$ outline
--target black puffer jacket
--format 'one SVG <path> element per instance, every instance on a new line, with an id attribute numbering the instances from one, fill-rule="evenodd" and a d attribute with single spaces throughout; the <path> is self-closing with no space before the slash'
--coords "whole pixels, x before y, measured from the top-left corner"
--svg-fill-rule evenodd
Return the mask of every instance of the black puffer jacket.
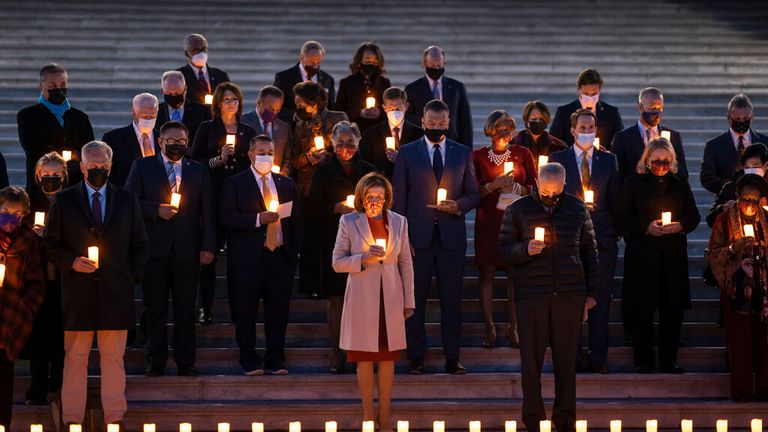
<path id="1" fill-rule="evenodd" d="M 516 201 L 506 209 L 501 228 L 497 251 L 504 263 L 514 267 L 515 299 L 519 300 L 554 294 L 584 294 L 594 297 L 599 281 L 599 273 L 596 242 L 592 221 L 585 205 L 578 197 L 565 193 L 556 206 L 554 211 L 551 215 L 541 203 L 537 191 Z M 533 238 L 536 227 L 544 227 L 546 246 L 540 255 L 528 256 L 527 249 L 529 241 Z"/>

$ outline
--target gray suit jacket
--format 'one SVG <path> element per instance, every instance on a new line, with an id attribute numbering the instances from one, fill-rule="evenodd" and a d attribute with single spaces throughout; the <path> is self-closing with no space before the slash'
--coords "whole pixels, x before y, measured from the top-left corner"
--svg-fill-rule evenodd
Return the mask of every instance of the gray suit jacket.
<path id="1" fill-rule="evenodd" d="M 272 123 L 273 139 L 275 145 L 274 164 L 281 167 L 281 174 L 287 176 L 292 177 L 292 172 L 290 161 L 292 138 L 292 133 L 290 125 L 279 118 L 275 118 Z M 262 128 L 261 122 L 257 111 L 254 109 L 242 115 L 241 121 L 256 130 L 257 135 L 266 133 Z"/>

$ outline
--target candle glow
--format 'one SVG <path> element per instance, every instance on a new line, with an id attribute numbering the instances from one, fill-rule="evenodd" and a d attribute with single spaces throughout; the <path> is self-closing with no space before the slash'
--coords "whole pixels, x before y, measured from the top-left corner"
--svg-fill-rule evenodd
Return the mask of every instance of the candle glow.
<path id="1" fill-rule="evenodd" d="M 398 420 L 397 423 L 397 432 L 409 432 L 409 422 L 404 420 Z"/>
<path id="2" fill-rule="evenodd" d="M 756 418 L 752 419 L 750 424 L 751 432 L 762 432 L 763 430 L 763 424 L 762 419 L 761 419 Z"/>
<path id="3" fill-rule="evenodd" d="M 180 205 L 181 195 L 177 193 L 173 193 L 172 192 L 171 197 L 170 205 L 175 208 L 178 209 Z"/>
<path id="4" fill-rule="evenodd" d="M 716 432 L 727 432 L 728 430 L 728 420 L 726 419 L 718 419 L 716 422 Z"/>
<path id="5" fill-rule="evenodd" d="M 62 152 L 62 157 L 66 163 L 67 162 L 72 159 L 72 152 L 69 150 L 65 150 L 63 151 Z"/>
<path id="6" fill-rule="evenodd" d="M 156 425 L 153 423 L 149 424 L 143 424 L 143 432 L 156 432 Z"/>
<path id="7" fill-rule="evenodd" d="M 233 134 L 227 134 L 226 137 L 226 145 L 235 145 L 235 135 Z"/>
<path id="8" fill-rule="evenodd" d="M 251 426 L 252 426 L 252 432 L 264 432 L 264 424 L 261 422 L 253 422 Z"/>
<path id="9" fill-rule="evenodd" d="M 511 174 L 514 168 L 514 163 L 512 162 L 504 162 L 504 173 L 506 174 Z"/>
<path id="10" fill-rule="evenodd" d="M 577 420 L 575 425 L 576 427 L 576 432 L 587 432 L 587 427 L 588 425 L 587 420 Z"/>
<path id="11" fill-rule="evenodd" d="M 755 238 L 754 227 L 752 224 L 745 224 L 743 227 L 744 236 L 746 237 L 750 237 Z"/>
<path id="12" fill-rule="evenodd" d="M 362 424 L 362 432 L 374 432 L 374 422 L 372 421 L 363 421 Z"/>
<path id="13" fill-rule="evenodd" d="M 622 421 L 620 420 L 611 420 L 610 423 L 610 432 L 621 432 L 622 425 Z"/>
<path id="14" fill-rule="evenodd" d="M 375 239 L 375 243 L 376 245 L 381 247 L 386 250 L 386 246 L 387 240 L 382 238 L 378 238 L 380 239 Z"/>
<path id="15" fill-rule="evenodd" d="M 204 103 L 207 105 L 211 105 L 213 101 L 213 95 L 211 94 L 206 94 L 204 97 Z"/>
<path id="16" fill-rule="evenodd" d="M 45 212 L 35 212 L 34 223 L 34 225 L 43 226 L 45 225 Z"/>
<path id="17" fill-rule="evenodd" d="M 366 105 L 366 109 L 370 109 L 375 107 L 376 105 L 376 99 L 373 97 L 367 97 L 365 101 Z"/>
<path id="18" fill-rule="evenodd" d="M 321 136 L 315 136 L 313 140 L 316 150 L 320 151 L 324 149 L 325 147 L 324 138 Z"/>
<path id="19" fill-rule="evenodd" d="M 541 154 L 538 158 L 538 166 L 540 167 L 548 163 L 548 156 L 542 155 Z"/>
<path id="20" fill-rule="evenodd" d="M 481 432 L 481 421 L 477 420 L 475 420 L 469 422 L 469 432 Z"/>
<path id="21" fill-rule="evenodd" d="M 681 420 L 681 432 L 693 432 L 693 421 L 689 419 L 685 419 Z"/>
<path id="22" fill-rule="evenodd" d="M 88 259 L 94 262 L 96 267 L 98 268 L 99 264 L 99 248 L 96 246 L 90 246 L 92 247 L 88 247 Z M 155 432 L 153 431 L 148 431 L 151 432 Z"/>
<path id="23" fill-rule="evenodd" d="M 350 208 L 354 208 L 355 195 L 347 195 L 345 203 L 346 206 Z"/>
<path id="24" fill-rule="evenodd" d="M 433 432 L 445 432 L 445 422 L 441 420 L 435 420 L 433 423 Z"/>
<path id="25" fill-rule="evenodd" d="M 223 422 L 217 424 L 217 428 L 218 432 L 230 432 L 230 424 L 225 422 Z"/>
<path id="26" fill-rule="evenodd" d="M 671 132 L 669 131 L 661 131 L 661 137 L 669 141 L 671 141 Z"/>
<path id="27" fill-rule="evenodd" d="M 388 149 L 395 150 L 395 141 L 394 137 L 387 137 L 385 138 L 386 144 L 386 148 Z"/>
<path id="28" fill-rule="evenodd" d="M 301 422 L 297 421 L 293 422 L 289 422 L 289 432 L 301 432 Z"/>
<path id="29" fill-rule="evenodd" d="M 543 227 L 536 227 L 534 231 L 534 238 L 535 240 L 543 242 L 545 238 L 545 228 Z"/>
<path id="30" fill-rule="evenodd" d="M 120 432 L 120 428 L 119 424 L 117 424 L 111 423 L 107 425 L 107 432 Z"/>
<path id="31" fill-rule="evenodd" d="M 437 191 L 437 201 L 438 205 L 439 203 L 444 201 L 447 200 L 447 190 L 443 188 L 439 188 Z"/>
<path id="32" fill-rule="evenodd" d="M 503 430 L 506 432 L 517 432 L 516 429 L 516 421 L 514 420 L 506 420 L 504 424 L 505 429 Z"/>
<path id="33" fill-rule="evenodd" d="M 585 190 L 584 193 L 585 203 L 590 203 L 590 204 L 594 203 L 594 191 L 590 190 Z"/>
<path id="34" fill-rule="evenodd" d="M 551 421 L 549 420 L 541 420 L 540 423 L 540 432 L 551 432 Z"/>
<path id="35" fill-rule="evenodd" d="M 671 212 L 663 212 L 661 216 L 662 224 L 662 225 L 666 225 L 671 224 L 672 220 Z"/>
<path id="36" fill-rule="evenodd" d="M 650 420 L 646 420 L 646 432 L 657 432 L 658 430 L 658 420 L 654 419 L 648 419 Z"/>
<path id="37" fill-rule="evenodd" d="M 325 432 L 337 432 L 337 422 L 335 421 L 326 421 L 325 424 Z"/>
<path id="38" fill-rule="evenodd" d="M 271 169 L 271 172 L 276 174 L 280 173 L 280 167 L 276 165 L 273 165 Z"/>
<path id="39" fill-rule="evenodd" d="M 595 139 L 594 137 L 593 146 L 594 148 L 598 148 L 599 150 L 600 144 L 600 139 L 601 138 L 597 137 Z"/>
<path id="40" fill-rule="evenodd" d="M 190 432 L 192 431 L 192 427 L 190 423 L 180 423 L 179 426 L 179 432 Z"/>
<path id="41" fill-rule="evenodd" d="M 269 203 L 268 207 L 268 211 L 271 212 L 277 212 L 278 207 L 279 205 L 279 201 L 275 200 L 271 200 Z"/>

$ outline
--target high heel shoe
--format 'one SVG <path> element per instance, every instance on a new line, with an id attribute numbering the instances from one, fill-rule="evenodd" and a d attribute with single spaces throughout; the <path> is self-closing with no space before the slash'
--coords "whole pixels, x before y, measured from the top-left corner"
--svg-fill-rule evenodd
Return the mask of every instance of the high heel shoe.
<path id="1" fill-rule="evenodd" d="M 494 325 L 485 328 L 484 339 L 482 343 L 482 347 L 488 349 L 494 348 L 496 345 L 496 341 L 497 337 Z"/>

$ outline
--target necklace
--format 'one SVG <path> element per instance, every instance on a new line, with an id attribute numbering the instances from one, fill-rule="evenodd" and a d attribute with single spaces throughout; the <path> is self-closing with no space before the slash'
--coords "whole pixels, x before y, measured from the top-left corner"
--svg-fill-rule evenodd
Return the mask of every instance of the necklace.
<path id="1" fill-rule="evenodd" d="M 488 156 L 491 162 L 500 167 L 504 162 L 508 160 L 510 155 L 510 150 L 507 148 L 503 154 L 499 155 L 493 152 L 492 145 L 488 150 Z"/>

